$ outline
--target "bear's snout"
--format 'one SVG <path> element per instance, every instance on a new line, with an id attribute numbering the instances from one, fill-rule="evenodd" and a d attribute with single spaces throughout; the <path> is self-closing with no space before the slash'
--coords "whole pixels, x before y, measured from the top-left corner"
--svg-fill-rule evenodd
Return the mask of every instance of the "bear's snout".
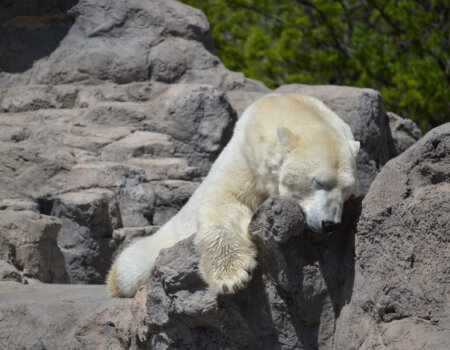
<path id="1" fill-rule="evenodd" d="M 328 233 L 333 232 L 339 229 L 341 225 L 341 223 L 339 222 L 326 221 L 322 221 L 321 225 L 324 233 Z"/>

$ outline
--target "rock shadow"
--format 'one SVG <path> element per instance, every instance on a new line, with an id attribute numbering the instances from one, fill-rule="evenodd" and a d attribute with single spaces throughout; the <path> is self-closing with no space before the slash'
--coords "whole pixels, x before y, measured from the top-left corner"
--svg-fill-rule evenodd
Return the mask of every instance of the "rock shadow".
<path id="1" fill-rule="evenodd" d="M 266 302 L 272 306 L 272 318 L 278 337 L 276 344 L 288 344 L 294 348 L 314 349 L 331 346 L 334 333 L 335 323 L 343 306 L 351 299 L 354 277 L 354 236 L 356 223 L 360 213 L 361 198 L 349 200 L 345 206 L 340 230 L 326 237 L 321 237 L 317 234 L 307 230 L 300 235 L 291 237 L 287 241 L 277 245 L 260 244 L 260 264 L 264 275 L 266 291 L 272 289 L 270 299 Z M 273 228 L 264 217 L 274 217 L 273 204 L 257 219 L 274 233 Z M 293 329 L 289 336 L 284 335 L 289 328 Z M 289 227 L 288 221 L 283 220 L 284 224 L 279 226 Z M 274 305 L 283 305 L 283 308 L 273 308 Z M 280 219 L 279 213 L 275 221 Z"/>
<path id="2" fill-rule="evenodd" d="M 33 3 L 26 1 L 4 1 L 0 3 L 0 70 L 9 73 L 21 73 L 31 68 L 35 61 L 48 56 L 58 47 L 60 43 L 65 37 L 75 21 L 75 15 L 66 12 L 78 2 L 78 0 L 66 1 L 63 2 L 46 0 Z"/>
<path id="3" fill-rule="evenodd" d="M 113 230 L 119 223 L 115 222 L 115 218 L 119 217 L 117 206 L 114 199 L 100 195 L 94 198 L 89 198 L 87 194 L 69 194 L 64 198 L 41 197 L 37 199 L 38 209 L 41 214 L 59 218 L 62 225 L 57 237 L 57 242 L 59 253 L 63 259 L 64 268 L 68 276 L 68 282 L 72 284 L 103 284 L 110 266 L 110 258 L 113 250 L 110 245 Z"/>

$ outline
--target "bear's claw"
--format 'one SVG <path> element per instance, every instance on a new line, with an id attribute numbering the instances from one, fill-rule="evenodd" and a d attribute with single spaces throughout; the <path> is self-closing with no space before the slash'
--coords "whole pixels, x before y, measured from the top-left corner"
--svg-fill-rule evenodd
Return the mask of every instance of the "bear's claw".
<path id="1" fill-rule="evenodd" d="M 256 262 L 254 258 L 247 256 L 244 261 L 240 261 L 239 267 L 234 266 L 226 271 L 221 271 L 221 273 L 213 273 L 213 271 L 204 269 L 201 268 L 203 277 L 209 286 L 215 291 L 220 294 L 233 294 L 246 287 L 249 281 L 251 280 L 253 271 L 256 266 Z"/>

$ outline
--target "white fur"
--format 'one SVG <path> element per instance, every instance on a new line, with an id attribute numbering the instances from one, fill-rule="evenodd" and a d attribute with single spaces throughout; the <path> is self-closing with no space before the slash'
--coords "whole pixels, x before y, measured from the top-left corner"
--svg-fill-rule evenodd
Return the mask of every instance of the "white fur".
<path id="1" fill-rule="evenodd" d="M 133 296 L 139 286 L 147 280 L 153 263 L 161 249 L 169 247 L 195 233 L 195 243 L 200 255 L 200 272 L 211 288 L 221 293 L 234 292 L 244 287 L 251 277 L 251 272 L 256 266 L 256 250 L 248 231 L 248 225 L 252 214 L 267 197 L 273 195 L 287 195 L 297 200 L 306 215 L 308 227 L 320 233 L 322 221 L 340 222 L 343 203 L 355 190 L 355 157 L 360 145 L 354 139 L 349 126 L 317 99 L 295 94 L 271 94 L 254 103 L 243 114 L 235 126 L 233 137 L 213 165 L 208 175 L 184 207 L 154 235 L 140 240 L 123 251 L 118 258 L 116 269 L 117 288 L 123 296 Z"/>

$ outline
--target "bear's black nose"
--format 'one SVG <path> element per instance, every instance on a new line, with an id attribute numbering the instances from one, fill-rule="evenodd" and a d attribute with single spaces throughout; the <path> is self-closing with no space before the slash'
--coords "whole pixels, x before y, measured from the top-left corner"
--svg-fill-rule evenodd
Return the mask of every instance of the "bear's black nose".
<path id="1" fill-rule="evenodd" d="M 322 221 L 322 228 L 324 232 L 325 233 L 329 233 L 338 230 L 341 224 L 339 223 L 334 222 L 330 221 Z"/>

